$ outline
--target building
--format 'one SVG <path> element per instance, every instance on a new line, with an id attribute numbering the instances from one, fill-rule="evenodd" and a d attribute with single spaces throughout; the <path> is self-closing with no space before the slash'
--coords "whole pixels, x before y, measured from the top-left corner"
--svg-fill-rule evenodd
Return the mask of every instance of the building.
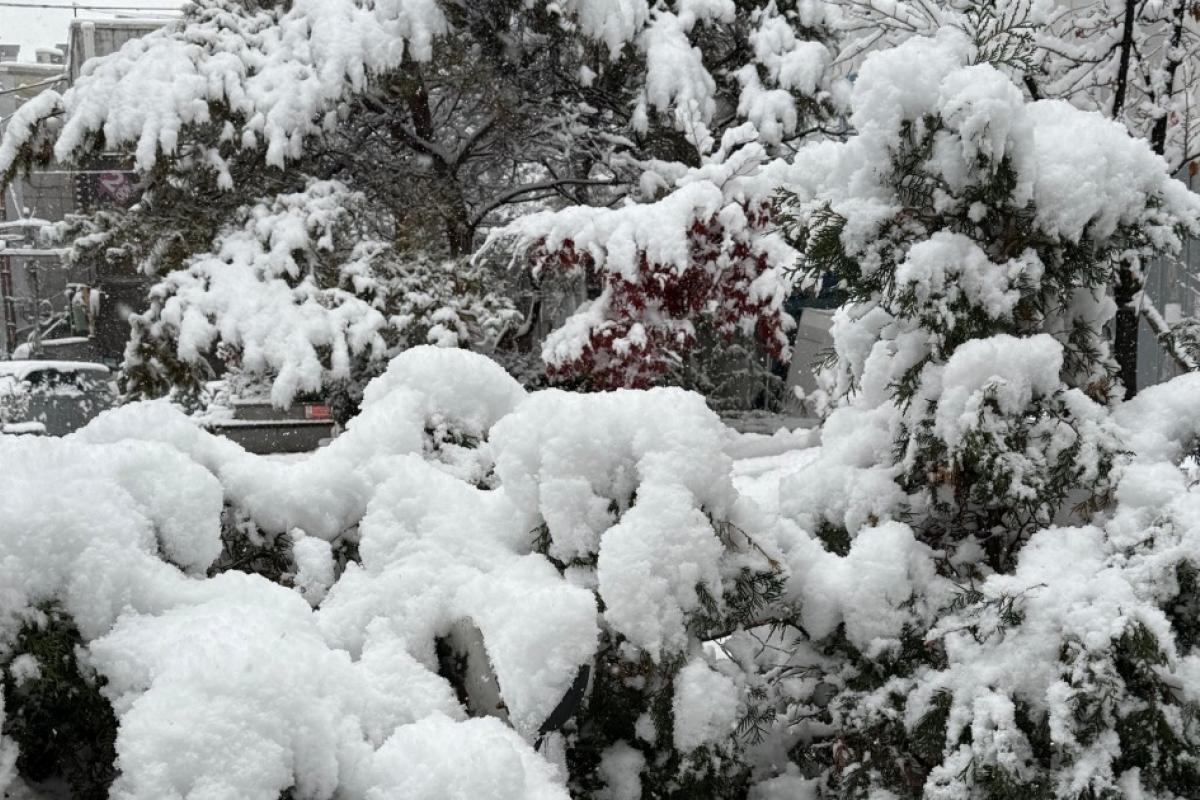
<path id="1" fill-rule="evenodd" d="M 0 258 L 0 356 L 9 355 L 19 346 L 62 357 L 87 358 L 113 364 L 120 360 L 128 334 L 126 318 L 144 302 L 145 281 L 137 276 L 108 275 L 103 264 L 91 264 L 72 269 L 64 267 L 60 252 L 43 247 L 39 230 L 72 214 L 106 206 L 124 208 L 135 203 L 139 195 L 138 178 L 124 158 L 115 154 L 102 156 L 80 169 L 64 169 L 54 164 L 14 180 L 0 196 L 0 240 L 5 248 Z M 22 104 L 48 88 L 62 91 L 77 79 L 89 59 L 115 52 L 125 44 L 169 23 L 166 18 L 122 18 L 97 20 L 75 19 L 70 25 L 67 45 L 37 50 L 35 62 L 19 61 L 19 47 L 0 45 L 0 126 Z"/>

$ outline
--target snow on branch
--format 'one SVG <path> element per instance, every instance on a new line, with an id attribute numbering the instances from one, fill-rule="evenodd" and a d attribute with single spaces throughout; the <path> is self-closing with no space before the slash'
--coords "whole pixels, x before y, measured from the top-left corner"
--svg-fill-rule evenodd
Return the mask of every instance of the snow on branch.
<path id="1" fill-rule="evenodd" d="M 136 379 L 155 364 L 199 365 L 218 348 L 229 366 L 270 379 L 272 402 L 287 407 L 299 392 L 318 392 L 333 382 L 354 379 L 361 362 L 379 364 L 401 346 L 428 343 L 449 347 L 490 345 L 520 317 L 508 299 L 494 292 L 468 268 L 415 256 L 402 257 L 365 224 L 373 216 L 363 196 L 334 181 L 311 181 L 304 191 L 261 201 L 242 210 L 235 223 L 219 235 L 210 252 L 194 256 L 183 269 L 168 273 L 151 291 L 151 308 L 133 320 L 134 336 L 128 351 L 127 370 Z"/>
<path id="2" fill-rule="evenodd" d="M 582 206 L 528 215 L 491 234 L 482 252 L 504 248 L 529 265 L 535 276 L 551 270 L 602 276 L 603 294 L 585 304 L 545 341 L 541 355 L 553 374 L 585 376 L 598 387 L 648 387 L 685 358 L 697 340 L 697 324 L 708 325 L 717 335 L 756 338 L 777 357 L 787 353 L 786 332 L 793 323 L 782 307 L 791 283 L 784 273 L 793 253 L 772 231 L 768 218 L 773 186 L 764 149 L 752 142 L 727 155 L 722 151 L 709 164 L 682 177 L 677 188 L 656 202 L 609 209 Z M 727 147 L 738 140 L 736 131 L 727 136 Z"/>
<path id="3" fill-rule="evenodd" d="M 304 138 L 321 132 L 336 106 L 348 93 L 362 91 L 371 76 L 399 68 L 406 58 L 425 62 L 431 57 L 434 38 L 447 32 L 447 22 L 437 0 L 391 0 L 367 5 L 351 0 L 300 0 L 256 10 L 231 0 L 210 0 L 192 6 L 181 22 L 131 41 L 114 54 L 89 62 L 75 84 L 60 96 L 47 91 L 37 106 L 60 103 L 64 118 L 53 149 L 56 159 L 69 163 L 97 138 L 107 150 L 133 148 L 138 170 L 151 170 L 161 156 L 174 155 L 184 126 L 212 123 L 226 126 L 226 134 L 245 147 L 263 145 L 267 163 L 278 166 L 299 155 Z M 10 128 L 0 149 L 0 173 L 6 171 L 32 131 L 30 124 Z"/>

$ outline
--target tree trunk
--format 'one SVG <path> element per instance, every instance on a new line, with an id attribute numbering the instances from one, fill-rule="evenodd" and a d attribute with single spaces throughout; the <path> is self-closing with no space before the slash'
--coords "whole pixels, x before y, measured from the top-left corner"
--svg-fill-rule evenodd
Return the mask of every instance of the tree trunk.
<path id="1" fill-rule="evenodd" d="M 1118 308 L 1115 321 L 1115 332 L 1114 353 L 1119 369 L 1118 376 L 1124 388 L 1124 399 L 1132 399 L 1137 391 L 1139 314 L 1133 305 L 1133 301 L 1141 287 L 1141 283 L 1133 272 L 1127 265 L 1123 265 L 1119 272 L 1118 282 L 1114 293 Z"/>
<path id="2" fill-rule="evenodd" d="M 1120 52 L 1117 75 L 1115 81 L 1112 117 L 1119 122 L 1128 93 L 1129 75 L 1134 42 L 1134 31 L 1136 23 L 1137 0 L 1126 0 L 1122 26 L 1122 39 L 1120 45 Z"/>
<path id="3" fill-rule="evenodd" d="M 1176 5 L 1173 13 L 1171 34 L 1167 53 L 1177 54 L 1182 41 L 1187 12 L 1192 0 L 1176 0 Z M 1166 156 L 1166 144 L 1170 113 L 1164 113 L 1155 121 L 1150 138 L 1151 145 L 1155 152 L 1161 156 Z M 1168 57 L 1165 68 L 1167 78 L 1165 91 L 1168 102 L 1174 93 L 1176 79 L 1181 62 L 1179 56 L 1173 55 Z"/>
<path id="4" fill-rule="evenodd" d="M 1118 365 L 1118 374 L 1124 389 L 1126 399 L 1132 398 L 1137 393 L 1138 347 L 1138 311 L 1129 305 L 1141 287 L 1140 282 L 1127 264 L 1119 269 L 1117 284 L 1114 288 L 1114 298 L 1118 307 L 1115 322 L 1114 356 Z M 1112 118 L 1120 123 L 1128 92 L 1129 76 L 1134 40 L 1133 34 L 1136 21 L 1136 0 L 1126 0 L 1124 12 L 1118 71 L 1115 81 Z"/>
<path id="5" fill-rule="evenodd" d="M 446 156 L 435 148 L 426 147 L 435 141 L 436 133 L 429 95 L 418 67 L 410 62 L 406 65 L 401 85 L 401 91 L 412 121 L 418 145 L 431 160 L 440 185 L 436 193 L 437 210 L 443 221 L 447 247 L 452 258 L 469 254 L 473 248 L 475 229 L 455 171 L 456 165 L 447 162 Z M 402 140 L 407 139 L 402 124 L 397 121 L 395 135 Z"/>

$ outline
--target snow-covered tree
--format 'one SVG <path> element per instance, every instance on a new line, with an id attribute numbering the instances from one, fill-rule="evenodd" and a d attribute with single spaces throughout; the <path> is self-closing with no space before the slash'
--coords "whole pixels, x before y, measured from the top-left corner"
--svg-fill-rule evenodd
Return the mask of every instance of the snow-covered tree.
<path id="1" fill-rule="evenodd" d="M 769 183 L 762 175 L 767 155 L 749 126 L 728 133 L 724 147 L 704 166 L 681 177 L 675 190 L 652 204 L 631 204 L 615 209 L 576 207 L 526 216 L 509 225 L 500 235 L 514 237 L 516 252 L 531 252 L 535 274 L 562 270 L 604 277 L 601 295 L 584 305 L 544 342 L 542 356 L 552 376 L 573 377 L 594 388 L 643 387 L 674 378 L 678 381 L 700 336 L 757 338 L 773 355 L 782 356 L 788 349 L 787 332 L 793 322 L 781 308 L 791 286 L 781 269 L 791 250 L 771 232 Z"/>
<path id="2" fill-rule="evenodd" d="M 773 191 L 772 163 L 807 138 L 841 129 L 836 117 L 843 85 L 831 68 L 838 16 L 834 8 L 818 2 L 779 3 L 660 3 L 644 18 L 645 29 L 626 32 L 645 61 L 645 83 L 631 121 L 631 136 L 650 136 L 657 130 L 682 136 L 672 157 L 642 161 L 642 175 L 627 201 L 617 208 L 578 206 L 521 217 L 493 234 L 487 246 L 508 248 L 539 277 L 566 272 L 598 290 L 544 345 L 541 354 L 552 376 L 595 388 L 671 383 L 702 389 L 699 373 L 717 368 L 712 359 L 697 365 L 698 343 L 749 342 L 775 358 L 786 355 L 791 320 L 781 308 L 792 287 L 780 267 L 791 259 L 789 250 L 774 234 L 770 218 Z"/>
<path id="3" fill-rule="evenodd" d="M 930 35 L 945 27 L 959 28 L 973 38 L 989 60 L 1013 74 L 1031 99 L 1065 99 L 1080 108 L 1097 111 L 1125 125 L 1132 135 L 1146 139 L 1154 151 L 1166 159 L 1173 173 L 1186 169 L 1194 175 L 1200 154 L 1200 78 L 1194 57 L 1200 42 L 1200 7 L 1192 0 L 1141 3 L 1134 0 L 1100 0 L 1083 3 L 1059 3 L 1013 0 L 978 3 L 943 0 L 936 2 L 883 2 L 862 0 L 849 4 L 850 53 L 898 42 L 912 35 Z M 1115 356 L 1120 367 L 1120 378 L 1129 397 L 1136 392 L 1139 309 L 1179 364 L 1190 369 L 1187 355 L 1173 345 L 1177 338 L 1142 295 L 1145 265 L 1129 264 L 1115 276 L 1111 291 L 1119 306 L 1114 325 Z"/>
<path id="4" fill-rule="evenodd" d="M 298 393 L 317 393 L 338 387 L 360 395 L 362 386 L 402 347 L 428 343 L 489 349 L 520 317 L 508 299 L 489 290 L 485 279 L 469 266 L 401 255 L 380 232 L 365 197 L 335 182 L 312 182 L 301 192 L 276 196 L 238 211 L 231 226 L 218 234 L 211 251 L 196 255 L 152 288 L 150 310 L 132 319 L 133 334 L 125 360 L 126 390 L 135 396 L 198 393 L 214 359 L 244 375 L 260 376 L 271 383 L 271 400 L 280 407 L 289 405 Z"/>
<path id="5" fill-rule="evenodd" d="M 794 664 L 822 676 L 798 691 L 796 711 L 837 732 L 797 743 L 800 765 L 829 796 L 1019 797 L 1183 796 L 1198 776 L 1191 690 L 1171 691 L 1172 680 L 1189 680 L 1187 629 L 1168 619 L 1188 591 L 1181 583 L 1151 591 L 1131 560 L 1159 558 L 1189 575 L 1194 558 L 1167 541 L 1128 536 L 1143 476 L 1130 461 L 1129 416 L 1114 416 L 1116 367 L 1104 329 L 1117 309 L 1107 291 L 1124 265 L 1179 251 L 1183 237 L 1200 231 L 1200 200 L 1174 179 L 1162 158 L 1118 124 L 1060 101 L 1032 101 L 969 39 L 950 27 L 933 38 L 919 37 L 866 58 L 854 86 L 852 122 L 859 134 L 847 142 L 808 147 L 795 158 L 789 213 L 802 267 L 811 280 L 832 272 L 851 299 L 834 317 L 835 360 L 822 375 L 834 409 L 823 427 L 822 456 L 781 488 L 781 508 L 828 553 L 814 554 L 810 540 L 798 547 L 815 565 L 794 567 L 800 587 L 830 585 L 817 571 L 831 552 L 852 563 L 874 558 L 900 564 L 886 589 L 894 610 L 888 622 L 830 618 L 828 598 L 801 612 L 808 639 L 792 637 Z M 1097 591 L 1106 574 L 1115 583 L 1095 618 L 1075 617 L 1072 606 Z"/>
<path id="6" fill-rule="evenodd" d="M 221 229 L 237 224 L 245 198 L 301 193 L 307 179 L 339 180 L 391 216 L 397 248 L 455 255 L 470 252 L 476 231 L 505 221 L 528 207 L 582 203 L 602 210 L 607 204 L 658 199 L 704 160 L 720 164 L 732 155 L 717 145 L 736 130 L 734 146 L 754 139 L 773 156 L 790 152 L 806 137 L 835 128 L 840 88 L 830 69 L 837 14 L 823 2 L 665 2 L 590 0 L 564 4 L 410 2 L 370 4 L 352 2 L 243 4 L 212 0 L 191 6 L 179 26 L 146 37 L 96 65 L 62 98 L 49 93 L 14 117 L 0 153 L 0 172 L 51 153 L 66 164 L 98 151 L 130 149 L 147 182 L 144 200 L 129 213 L 97 212 L 63 226 L 75 260 L 102 259 L 161 277 L 211 249 Z M 617 281 L 594 254 L 546 252 L 534 259 L 534 280 L 548 260 L 563 262 L 588 288 L 591 313 L 616 333 L 598 333 L 591 350 L 602 352 L 647 328 L 640 351 L 653 350 L 642 375 L 608 365 L 610 354 L 588 359 L 561 353 L 550 358 L 551 371 L 562 375 L 595 366 L 595 386 L 637 384 L 670 370 L 676 382 L 697 382 L 687 354 L 696 338 L 717 342 L 736 330 L 753 332 L 777 355 L 784 340 L 776 288 L 763 285 L 775 265 L 754 231 L 765 229 L 769 190 L 752 196 L 728 197 L 719 208 L 741 203 L 744 222 L 707 216 L 672 220 L 692 236 L 698 268 L 679 275 L 678 264 L 648 264 L 646 276 Z M 671 319 L 660 327 L 643 309 L 667 305 Z M 582 313 L 558 338 L 579 341 Z"/>

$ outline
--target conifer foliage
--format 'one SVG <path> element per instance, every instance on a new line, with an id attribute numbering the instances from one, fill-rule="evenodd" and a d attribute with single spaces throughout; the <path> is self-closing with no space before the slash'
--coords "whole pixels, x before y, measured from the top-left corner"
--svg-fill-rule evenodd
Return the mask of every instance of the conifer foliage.
<path id="1" fill-rule="evenodd" d="M 386 220 L 381 221 L 363 196 L 334 181 L 311 181 L 303 191 L 281 195 L 240 209 L 231 225 L 219 233 L 211 251 L 195 255 L 181 269 L 170 272 L 150 291 L 150 309 L 132 320 L 133 335 L 125 357 L 126 390 L 137 398 L 173 394 L 182 399 L 199 394 L 212 359 L 241 373 L 268 377 L 272 402 L 287 407 L 299 393 L 314 393 L 340 386 L 361 396 L 362 386 L 382 370 L 387 357 L 403 347 L 426 343 L 489 348 L 521 318 L 508 298 L 488 288 L 485 276 L 464 263 L 400 254 L 390 243 Z"/>
<path id="2" fill-rule="evenodd" d="M 894 596 L 905 622 L 884 638 L 857 642 L 841 628 L 796 651 L 835 691 L 819 708 L 809 688 L 799 702 L 837 731 L 833 742 L 798 743 L 800 763 L 819 777 L 822 795 L 962 798 L 1185 796 L 1198 772 L 1194 695 L 1168 687 L 1187 667 L 1186 631 L 1167 619 L 1184 588 L 1151 590 L 1135 563 L 1159 558 L 1190 575 L 1192 559 L 1158 537 L 1128 530 L 1142 456 L 1114 416 L 1114 369 L 1104 329 L 1116 309 L 1106 292 L 1122 262 L 1176 252 L 1184 235 L 1195 235 L 1200 206 L 1148 146 L 1113 123 L 1058 101 L 1029 102 L 1005 75 L 980 59 L 988 50 L 951 30 L 868 57 L 851 99 L 857 138 L 802 151 L 794 163 L 796 182 L 782 205 L 809 280 L 831 272 L 851 299 L 834 317 L 835 357 L 823 375 L 832 405 L 821 459 L 792 479 L 799 495 L 783 502 L 830 547 L 849 541 L 849 556 L 883 519 L 901 520 L 925 570 L 911 597 Z"/>

